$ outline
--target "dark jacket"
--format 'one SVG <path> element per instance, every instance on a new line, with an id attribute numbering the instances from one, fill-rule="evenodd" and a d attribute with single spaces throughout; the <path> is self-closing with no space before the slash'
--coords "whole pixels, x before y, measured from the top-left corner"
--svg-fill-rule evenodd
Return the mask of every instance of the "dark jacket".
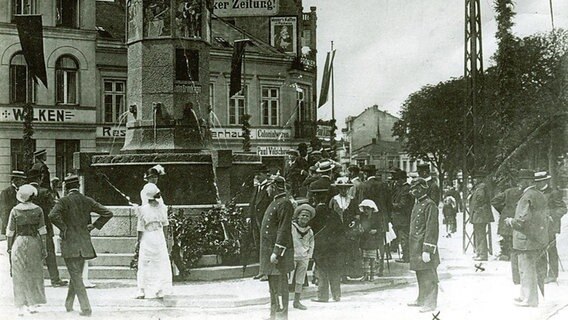
<path id="1" fill-rule="evenodd" d="M 426 181 L 429 187 L 429 188 L 427 193 L 429 198 L 434 201 L 437 206 L 441 200 L 441 191 L 439 186 L 436 180 L 432 177 Z"/>
<path id="2" fill-rule="evenodd" d="M 491 201 L 491 205 L 499 212 L 498 234 L 508 236 L 512 235 L 513 232 L 511 227 L 507 226 L 504 222 L 506 218 L 512 218 L 515 216 L 515 212 L 517 204 L 522 194 L 522 190 L 518 187 L 513 187 L 505 190 L 496 195 Z"/>
<path id="3" fill-rule="evenodd" d="M 43 162 L 39 160 L 35 160 L 37 161 L 33 164 L 31 171 L 36 171 L 40 173 L 41 179 L 39 183 L 40 187 L 45 188 L 49 190 L 51 189 L 50 176 L 50 174 L 48 166 Z"/>
<path id="4" fill-rule="evenodd" d="M 415 201 L 413 196 L 410 193 L 410 186 L 408 183 L 398 184 L 398 182 L 393 186 L 392 201 L 392 220 L 393 226 L 409 226 L 413 206 Z"/>
<path id="5" fill-rule="evenodd" d="M 32 197 L 32 202 L 41 208 L 44 213 L 44 220 L 47 231 L 47 235 L 51 237 L 54 235 L 53 230 L 53 226 L 50 220 L 48 215 L 51 210 L 55 204 L 55 200 L 53 197 L 52 191 L 47 189 L 40 186 L 36 183 L 31 183 L 31 185 L 35 187 L 38 193 L 37 196 Z"/>
<path id="6" fill-rule="evenodd" d="M 547 204 L 547 214 L 549 217 L 549 234 L 553 235 L 553 234 L 561 232 L 561 219 L 563 215 L 567 213 L 567 208 L 566 204 L 563 200 L 563 197 L 561 192 L 548 186 L 546 189 L 542 190 L 546 200 Z"/>
<path id="7" fill-rule="evenodd" d="M 379 217 L 379 213 L 372 213 L 370 216 L 366 214 L 362 213 L 360 219 L 362 230 L 363 230 L 359 244 L 359 247 L 363 250 L 375 250 L 383 247 L 381 245 L 385 234 L 381 227 L 381 220 Z M 377 232 L 371 235 L 371 230 L 376 230 Z"/>
<path id="8" fill-rule="evenodd" d="M 435 269 L 440 263 L 437 244 L 439 233 L 438 208 L 435 202 L 426 195 L 415 203 L 412 212 L 409 239 L 410 270 L 420 270 Z M 429 252 L 432 260 L 427 263 L 422 261 L 422 252 Z"/>
<path id="9" fill-rule="evenodd" d="M 49 214 L 50 221 L 61 230 L 61 249 L 63 258 L 76 258 L 81 257 L 85 259 L 92 259 L 96 257 L 96 253 L 92 245 L 90 233 L 87 228 L 88 224 L 93 224 L 95 228 L 100 229 L 112 218 L 113 213 L 91 198 L 84 195 L 75 190 L 71 190 L 68 195 L 63 197 L 58 201 Z M 100 216 L 92 223 L 91 212 L 97 213 Z"/>
<path id="10" fill-rule="evenodd" d="M 516 250 L 526 251 L 533 250 L 541 250 L 547 245 L 549 236 L 548 233 L 548 217 L 546 214 L 546 200 L 543 194 L 533 187 L 525 189 L 517 205 L 512 225 L 513 229 L 513 248 Z"/>
<path id="11" fill-rule="evenodd" d="M 249 204 L 249 216 L 255 223 L 258 229 L 259 230 L 262 223 L 263 217 L 267 207 L 269 206 L 272 201 L 272 199 L 268 194 L 266 190 L 267 188 L 267 183 L 255 187 Z"/>
<path id="12" fill-rule="evenodd" d="M 390 215 L 391 209 L 392 204 L 390 198 L 391 198 L 390 191 L 388 184 L 375 177 L 369 177 L 363 184 L 363 199 L 369 199 L 374 201 L 378 208 L 381 213 Z"/>
<path id="13" fill-rule="evenodd" d="M 18 204 L 16 197 L 16 191 L 15 186 L 11 185 L 0 192 L 0 215 L 2 226 L 1 234 L 4 235 L 6 234 L 6 229 L 8 222 L 10 213 L 13 207 Z"/>
<path id="14" fill-rule="evenodd" d="M 474 189 L 470 201 L 470 223 L 475 224 L 480 224 L 494 222 L 491 206 L 491 197 L 490 192 L 488 186 L 484 183 L 479 183 Z"/>
<path id="15" fill-rule="evenodd" d="M 292 204 L 284 192 L 283 194 L 276 195 L 266 210 L 262 221 L 260 241 L 260 273 L 267 275 L 279 275 L 288 273 L 294 269 L 294 250 L 291 231 L 291 225 L 294 208 Z M 270 262 L 270 257 L 273 253 L 277 255 L 278 259 L 278 263 L 274 264 Z"/>
<path id="16" fill-rule="evenodd" d="M 314 230 L 315 240 L 315 246 L 313 256 L 317 266 L 325 270 L 334 270 L 341 271 L 344 264 L 345 234 L 349 222 L 341 220 L 340 216 L 328 207 L 327 203 L 321 203 L 316 206 L 316 215 L 310 224 Z"/>

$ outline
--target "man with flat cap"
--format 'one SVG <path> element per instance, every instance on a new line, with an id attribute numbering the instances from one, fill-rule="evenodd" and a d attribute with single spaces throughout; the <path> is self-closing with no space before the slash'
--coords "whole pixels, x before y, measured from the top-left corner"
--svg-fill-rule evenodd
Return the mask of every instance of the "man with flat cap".
<path id="1" fill-rule="evenodd" d="M 513 228 L 513 248 L 517 253 L 521 288 L 520 297 L 513 299 L 516 305 L 522 307 L 538 307 L 538 285 L 544 293 L 544 283 L 539 284 L 537 272 L 537 262 L 540 258 L 543 250 L 546 246 L 548 242 L 548 217 L 546 214 L 546 199 L 542 193 L 535 188 L 534 175 L 534 171 L 525 169 L 520 169 L 518 177 L 523 193 L 516 207 L 514 218 L 506 218 L 505 223 Z"/>
<path id="2" fill-rule="evenodd" d="M 273 199 L 265 212 L 261 226 L 260 253 L 259 257 L 260 261 L 260 274 L 267 275 L 269 284 L 270 298 L 271 303 L 270 314 L 270 319 L 287 319 L 288 315 L 288 309 L 289 295 L 287 274 L 294 269 L 294 249 L 291 230 L 294 208 L 286 193 L 286 182 L 284 178 L 280 176 L 276 176 L 270 184 L 268 188 L 268 194 Z"/>
<path id="3" fill-rule="evenodd" d="M 422 178 L 417 178 L 412 183 L 410 191 L 416 200 L 411 215 L 409 239 L 409 247 L 410 269 L 415 271 L 418 283 L 419 293 L 416 300 L 408 304 L 410 306 L 417 306 L 422 307 L 419 312 L 430 312 L 435 310 L 437 306 L 438 286 L 438 282 L 437 267 L 440 262 L 438 249 L 437 245 L 439 233 L 438 208 L 435 202 L 428 197 L 429 184 Z"/>
<path id="4" fill-rule="evenodd" d="M 562 193 L 550 184 L 551 176 L 545 171 L 535 172 L 535 178 L 536 188 L 543 193 L 546 200 L 546 210 L 549 221 L 549 227 L 548 231 L 549 236 L 547 250 L 543 255 L 544 269 L 541 276 L 545 277 L 544 283 L 556 282 L 558 275 L 559 260 L 556 242 L 556 234 L 559 234 L 561 230 L 561 219 L 567 211 L 567 207 L 563 199 Z"/>
<path id="5" fill-rule="evenodd" d="M 65 303 L 66 312 L 72 312 L 75 296 L 77 296 L 81 307 L 80 316 L 90 316 L 92 311 L 82 277 L 85 260 L 96 258 L 96 253 L 92 244 L 90 233 L 95 228 L 100 229 L 112 218 L 113 213 L 93 199 L 84 195 L 79 192 L 80 185 L 78 176 L 72 175 L 65 178 L 65 183 L 67 194 L 59 200 L 49 214 L 49 218 L 61 231 L 61 251 L 70 276 L 70 282 Z M 93 223 L 91 217 L 92 211 L 100 216 Z"/>
<path id="6" fill-rule="evenodd" d="M 39 184 L 42 188 L 51 189 L 50 174 L 48 166 L 46 165 L 47 153 L 45 149 L 34 152 L 34 157 L 35 161 L 33 165 L 31 170 L 37 171 L 40 175 Z"/>
<path id="7" fill-rule="evenodd" d="M 482 172 L 477 172 L 473 175 L 474 179 L 474 187 L 470 201 L 470 217 L 469 222 L 473 225 L 474 247 L 475 256 L 473 259 L 476 261 L 488 261 L 488 239 L 487 230 L 489 223 L 494 222 L 494 219 L 491 207 L 491 195 L 490 188 L 484 180 L 486 174 Z"/>
<path id="8" fill-rule="evenodd" d="M 427 182 L 429 187 L 428 191 L 428 195 L 430 199 L 431 199 L 438 205 L 441 200 L 441 191 L 437 181 L 431 175 L 430 164 L 426 163 L 422 164 L 417 164 L 417 172 L 420 178 L 423 178 Z"/>
<path id="9" fill-rule="evenodd" d="M 0 192 L 0 218 L 1 230 L 0 234 L 5 237 L 6 233 L 6 229 L 10 212 L 14 206 L 18 205 L 18 201 L 16 198 L 16 194 L 19 187 L 24 184 L 27 178 L 23 171 L 13 170 L 10 176 L 11 178 L 11 184 L 6 188 Z"/>

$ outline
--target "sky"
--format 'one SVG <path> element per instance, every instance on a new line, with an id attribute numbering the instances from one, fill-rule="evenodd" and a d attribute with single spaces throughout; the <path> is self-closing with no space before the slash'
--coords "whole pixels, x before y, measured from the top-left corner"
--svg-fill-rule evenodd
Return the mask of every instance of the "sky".
<path id="1" fill-rule="evenodd" d="M 308 11 L 310 6 L 317 6 L 318 96 L 326 57 L 332 40 L 336 51 L 334 67 L 335 87 L 335 115 L 339 126 L 344 128 L 346 116 L 359 114 L 370 106 L 377 104 L 379 108 L 398 116 L 402 104 L 409 95 L 427 84 L 433 84 L 464 75 L 464 22 L 465 0 L 303 0 L 304 12 Z M 552 30 L 549 0 L 516 0 L 513 34 L 520 37 Z M 496 25 L 493 0 L 481 0 L 482 29 L 484 69 L 493 64 L 491 58 L 498 46 L 495 39 Z M 553 0 L 554 20 L 555 27 L 568 29 L 568 0 Z M 331 119 L 331 95 L 328 102 L 318 110 L 318 119 Z"/>

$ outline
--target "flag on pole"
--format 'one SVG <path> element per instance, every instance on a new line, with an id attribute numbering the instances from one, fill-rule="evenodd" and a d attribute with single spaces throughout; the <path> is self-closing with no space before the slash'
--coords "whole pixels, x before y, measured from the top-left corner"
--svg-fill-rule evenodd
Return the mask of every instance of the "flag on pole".
<path id="1" fill-rule="evenodd" d="M 36 82 L 38 78 L 45 86 L 47 89 L 47 79 L 45 62 L 44 58 L 43 37 L 42 19 L 41 15 L 15 15 L 15 20 L 22 50 L 24 57 L 28 66 L 28 70 Z"/>
<path id="2" fill-rule="evenodd" d="M 234 47 L 231 64 L 230 85 L 230 97 L 234 96 L 237 93 L 242 90 L 242 67 L 243 57 L 245 50 L 246 45 L 250 40 L 246 39 L 241 40 L 234 41 Z"/>
<path id="3" fill-rule="evenodd" d="M 330 86 L 331 74 L 333 67 L 333 63 L 335 52 L 335 50 L 327 53 L 327 55 L 323 73 L 320 94 L 318 108 L 325 104 L 328 99 L 329 88 Z"/>

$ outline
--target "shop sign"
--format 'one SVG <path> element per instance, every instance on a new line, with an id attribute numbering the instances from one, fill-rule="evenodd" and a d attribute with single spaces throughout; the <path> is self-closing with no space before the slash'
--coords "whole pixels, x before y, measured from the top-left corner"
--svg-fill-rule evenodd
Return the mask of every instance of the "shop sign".
<path id="1" fill-rule="evenodd" d="M 34 116 L 33 121 L 37 123 L 94 123 L 96 115 L 94 110 L 83 110 L 61 109 L 56 109 L 40 108 L 34 107 Z M 20 122 L 24 121 L 24 113 L 22 108 L 16 107 L 0 107 L 0 122 Z"/>
<path id="2" fill-rule="evenodd" d="M 126 128 L 123 126 L 112 126 L 108 125 L 110 126 L 98 126 L 96 129 L 96 137 L 99 138 L 124 138 L 126 134 Z"/>
<path id="3" fill-rule="evenodd" d="M 273 129 L 251 128 L 251 140 L 289 140 L 291 137 L 291 129 Z M 212 128 L 211 130 L 213 139 L 243 139 L 243 133 L 241 128 Z"/>
<path id="4" fill-rule="evenodd" d="M 257 154 L 260 156 L 282 156 L 286 155 L 286 151 L 290 149 L 280 146 L 258 146 L 257 149 Z"/>
<path id="5" fill-rule="evenodd" d="M 316 134 L 318 138 L 329 138 L 331 134 L 332 127 L 328 125 L 317 125 L 317 132 Z"/>
<path id="6" fill-rule="evenodd" d="M 213 12 L 216 16 L 223 17 L 252 16 L 273 16 L 277 14 L 280 0 L 214 0 L 213 5 Z"/>

